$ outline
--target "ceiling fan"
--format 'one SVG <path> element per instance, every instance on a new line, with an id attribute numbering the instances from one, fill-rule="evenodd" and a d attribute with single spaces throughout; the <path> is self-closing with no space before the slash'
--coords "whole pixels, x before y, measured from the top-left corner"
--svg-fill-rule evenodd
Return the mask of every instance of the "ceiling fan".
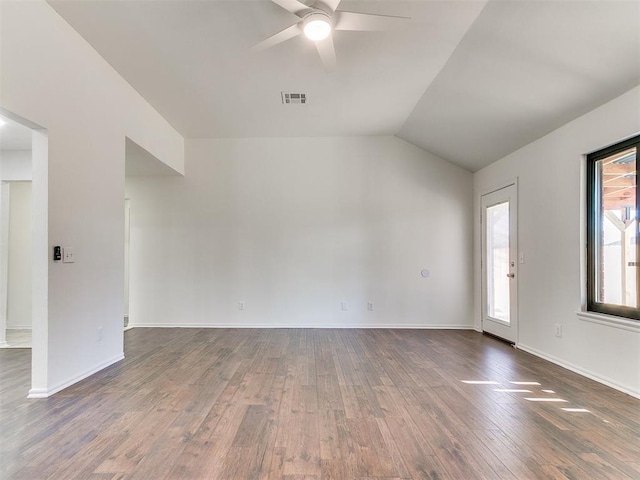
<path id="1" fill-rule="evenodd" d="M 252 51 L 261 51 L 303 34 L 310 40 L 314 41 L 321 60 L 328 73 L 334 71 L 337 66 L 336 57 L 332 35 L 333 30 L 364 31 L 382 31 L 401 24 L 410 18 L 403 17 L 369 14 L 336 10 L 342 0 L 316 0 L 309 5 L 297 0 L 270 0 L 300 18 L 296 23 L 262 41 L 253 47 Z"/>

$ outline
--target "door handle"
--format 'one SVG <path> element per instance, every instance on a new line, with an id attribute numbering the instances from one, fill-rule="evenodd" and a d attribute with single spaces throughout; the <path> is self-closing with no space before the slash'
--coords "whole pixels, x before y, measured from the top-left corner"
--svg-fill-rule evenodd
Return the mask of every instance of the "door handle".
<path id="1" fill-rule="evenodd" d="M 505 275 L 510 278 L 514 278 L 515 277 L 515 273 L 509 273 Z"/>

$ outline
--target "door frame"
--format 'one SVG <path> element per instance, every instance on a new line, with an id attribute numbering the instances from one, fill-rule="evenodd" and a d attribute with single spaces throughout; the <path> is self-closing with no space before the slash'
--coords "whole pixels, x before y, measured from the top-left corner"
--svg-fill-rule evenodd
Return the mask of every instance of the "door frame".
<path id="1" fill-rule="evenodd" d="M 123 327 L 126 331 L 130 322 L 130 223 L 131 201 L 130 197 L 125 196 L 124 203 L 124 215 L 125 219 L 124 232 L 124 269 L 125 273 L 124 284 L 124 313 L 123 317 L 124 323 Z"/>
<path id="2" fill-rule="evenodd" d="M 480 330 L 493 335 L 493 333 L 485 331 L 485 321 L 487 305 L 487 301 L 486 297 L 487 291 L 485 264 L 486 224 L 484 217 L 483 197 L 513 186 L 515 193 L 514 197 L 510 202 L 510 206 L 515 213 L 515 222 L 511 256 L 514 265 L 511 270 L 515 275 L 512 281 L 514 295 L 510 296 L 510 324 L 515 324 L 513 329 L 514 339 L 504 339 L 508 341 L 513 341 L 514 346 L 518 346 L 519 334 L 519 310 L 518 306 L 519 262 L 518 237 L 519 233 L 519 224 L 518 219 L 519 215 L 518 200 L 519 194 L 518 177 L 515 177 L 481 193 L 479 201 L 480 213 L 480 289 L 481 301 Z"/>
<path id="3" fill-rule="evenodd" d="M 8 269 L 9 247 L 9 233 L 10 191 L 10 183 L 5 181 L 0 181 L 0 346 L 4 346 L 7 344 L 6 339 L 6 333 L 8 321 L 7 315 L 8 297 Z"/>
<path id="4" fill-rule="evenodd" d="M 32 338 L 31 361 L 31 387 L 27 398 L 45 398 L 49 396 L 49 356 L 48 352 L 49 342 L 48 322 L 49 289 L 49 268 L 54 263 L 50 255 L 49 236 L 49 164 L 48 131 L 43 127 L 7 110 L 0 103 L 0 115 L 18 123 L 31 130 L 32 211 Z"/>

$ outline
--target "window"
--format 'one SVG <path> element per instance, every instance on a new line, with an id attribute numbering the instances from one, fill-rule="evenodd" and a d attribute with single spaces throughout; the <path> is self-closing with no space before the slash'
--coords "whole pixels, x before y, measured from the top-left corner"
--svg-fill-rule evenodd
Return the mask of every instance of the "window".
<path id="1" fill-rule="evenodd" d="M 640 319 L 639 294 L 640 281 L 638 227 L 638 217 L 639 205 L 636 192 L 637 178 L 636 162 L 640 145 L 640 135 L 618 144 L 587 155 L 587 310 L 635 319 Z"/>

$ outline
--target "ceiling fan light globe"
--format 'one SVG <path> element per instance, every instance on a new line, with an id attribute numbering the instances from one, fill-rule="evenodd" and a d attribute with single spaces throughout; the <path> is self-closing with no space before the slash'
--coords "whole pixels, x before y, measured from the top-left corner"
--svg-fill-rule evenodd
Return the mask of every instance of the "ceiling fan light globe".
<path id="1" fill-rule="evenodd" d="M 305 20 L 303 30 L 306 37 L 313 41 L 320 41 L 326 39 L 330 34 L 332 30 L 332 26 L 329 17 L 323 14 L 313 13 L 308 16 Z"/>

